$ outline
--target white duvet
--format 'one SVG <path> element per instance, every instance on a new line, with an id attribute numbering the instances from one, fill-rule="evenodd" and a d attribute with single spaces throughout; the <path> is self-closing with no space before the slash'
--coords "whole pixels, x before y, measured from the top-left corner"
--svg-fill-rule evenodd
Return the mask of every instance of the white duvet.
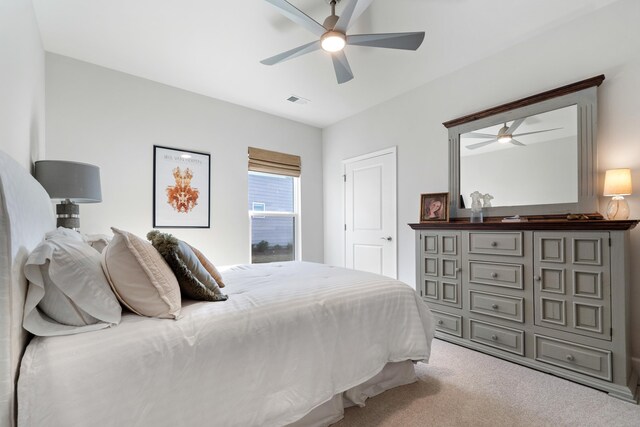
<path id="1" fill-rule="evenodd" d="M 185 302 L 180 320 L 152 319 L 126 313 L 118 327 L 70 336 L 34 338 L 27 348 L 22 362 L 18 387 L 18 426 L 281 426 L 298 420 L 318 405 L 374 376 L 389 362 L 428 359 L 434 328 L 431 313 L 412 288 L 403 283 L 376 275 L 311 263 L 278 263 L 234 267 L 223 272 L 229 301 L 223 302 Z"/>

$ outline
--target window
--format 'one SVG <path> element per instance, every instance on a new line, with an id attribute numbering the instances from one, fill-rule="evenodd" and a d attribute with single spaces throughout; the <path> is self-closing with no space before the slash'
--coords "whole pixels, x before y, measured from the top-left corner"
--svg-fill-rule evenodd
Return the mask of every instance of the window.
<path id="1" fill-rule="evenodd" d="M 298 226 L 297 191 L 299 178 L 277 174 L 249 171 L 248 182 L 248 205 L 251 228 L 251 263 L 260 263 L 296 260 Z"/>
<path id="2" fill-rule="evenodd" d="M 249 172 L 248 181 L 248 207 L 250 219 L 251 234 L 251 257 L 252 263 L 260 263 L 299 260 L 300 227 L 298 202 L 299 186 L 299 179 L 301 172 L 301 162 L 299 156 L 249 147 L 248 152 L 248 168 Z"/>

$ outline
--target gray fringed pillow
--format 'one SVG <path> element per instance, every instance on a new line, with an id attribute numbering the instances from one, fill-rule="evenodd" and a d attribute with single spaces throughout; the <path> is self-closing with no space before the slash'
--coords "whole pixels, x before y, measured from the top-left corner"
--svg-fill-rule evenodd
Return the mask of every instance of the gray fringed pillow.
<path id="1" fill-rule="evenodd" d="M 177 278 L 183 296 L 190 299 L 206 301 L 223 301 L 228 299 L 228 296 L 223 294 L 217 282 L 205 268 L 189 245 L 168 233 L 162 233 L 156 230 L 152 230 L 147 234 L 147 238 L 167 262 Z"/>

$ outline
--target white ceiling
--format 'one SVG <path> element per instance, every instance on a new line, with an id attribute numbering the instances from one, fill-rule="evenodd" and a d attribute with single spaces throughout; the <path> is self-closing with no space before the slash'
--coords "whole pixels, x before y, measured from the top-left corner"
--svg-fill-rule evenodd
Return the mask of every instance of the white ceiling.
<path id="1" fill-rule="evenodd" d="M 262 0 L 33 0 L 45 50 L 319 127 L 325 127 L 444 75 L 468 65 L 617 0 L 376 0 L 350 30 L 350 34 L 420 31 L 426 31 L 425 41 L 417 52 L 349 46 L 345 50 L 355 77 L 352 81 L 338 86 L 328 53 L 319 51 L 273 66 L 261 65 L 260 60 L 314 40 L 314 35 L 283 18 L 274 7 Z M 320 23 L 330 13 L 326 0 L 288 0 Z M 292 94 L 309 99 L 306 105 L 293 104 L 285 100 Z M 338 5 L 338 15 L 348 0 Z"/>

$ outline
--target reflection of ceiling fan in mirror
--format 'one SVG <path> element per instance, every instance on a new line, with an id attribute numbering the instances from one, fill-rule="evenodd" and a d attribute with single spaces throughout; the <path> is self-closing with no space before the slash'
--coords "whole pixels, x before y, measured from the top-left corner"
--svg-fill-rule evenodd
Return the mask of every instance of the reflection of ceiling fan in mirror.
<path id="1" fill-rule="evenodd" d="M 498 131 L 497 135 L 483 133 L 471 132 L 464 135 L 465 138 L 492 138 L 489 140 L 466 146 L 466 148 L 472 150 L 497 142 L 505 144 L 508 143 L 519 146 L 526 146 L 525 144 L 515 139 L 514 137 L 536 134 L 561 129 L 563 128 L 555 128 L 529 132 L 514 134 L 516 130 L 527 118 L 523 118 L 516 120 L 508 127 L 506 122 L 503 127 Z"/>
<path id="2" fill-rule="evenodd" d="M 342 84 L 353 79 L 353 74 L 343 50 L 346 45 L 352 45 L 383 48 L 411 50 L 417 50 L 425 38 L 425 32 L 347 35 L 347 31 L 358 17 L 369 7 L 373 0 L 350 0 L 340 16 L 336 15 L 336 4 L 341 0 L 330 0 L 331 14 L 321 24 L 310 17 L 285 0 L 265 0 L 276 7 L 285 16 L 314 34 L 319 39 L 261 61 L 264 65 L 273 65 L 321 49 L 329 53 L 332 59 L 338 83 Z"/>

